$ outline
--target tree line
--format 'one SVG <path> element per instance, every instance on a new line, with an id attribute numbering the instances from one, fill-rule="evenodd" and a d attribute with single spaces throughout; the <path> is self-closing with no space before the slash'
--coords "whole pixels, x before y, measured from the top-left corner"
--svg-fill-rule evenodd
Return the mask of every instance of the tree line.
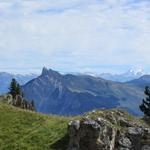
<path id="1" fill-rule="evenodd" d="M 12 98 L 11 104 L 14 106 L 24 109 L 26 109 L 34 111 L 35 109 L 34 101 L 35 100 L 29 101 L 24 98 L 24 94 L 22 90 L 20 85 L 18 84 L 20 83 L 17 83 L 16 79 L 12 79 L 12 81 L 11 81 L 9 90 L 8 94 L 13 97 Z"/>

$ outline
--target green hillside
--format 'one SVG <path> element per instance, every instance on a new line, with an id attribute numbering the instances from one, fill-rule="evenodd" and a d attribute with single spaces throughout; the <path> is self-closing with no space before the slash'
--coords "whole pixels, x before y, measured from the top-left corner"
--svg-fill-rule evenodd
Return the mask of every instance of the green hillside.
<path id="1" fill-rule="evenodd" d="M 73 118 L 61 117 L 52 115 L 44 115 L 34 112 L 22 109 L 17 108 L 10 105 L 6 104 L 6 101 L 0 98 L 0 150 L 66 150 L 68 145 L 68 141 L 69 141 L 67 134 L 67 129 L 69 121 L 73 119 L 77 119 L 81 120 L 85 118 L 89 118 L 94 119 L 100 117 L 104 118 L 109 121 L 112 121 L 111 114 L 114 116 L 116 121 L 117 121 L 115 125 L 118 130 L 122 129 L 119 123 L 119 122 L 118 118 L 123 115 L 123 117 L 127 119 L 128 122 L 134 122 L 134 124 L 137 124 L 148 127 L 150 126 L 147 124 L 141 119 L 128 115 L 127 113 L 120 110 L 115 109 L 109 110 L 95 110 L 91 112 L 88 112 L 82 115 L 83 116 L 78 116 Z"/>
<path id="2" fill-rule="evenodd" d="M 67 125 L 69 121 L 69 118 L 60 117 L 54 116 L 48 116 L 29 111 L 24 110 L 16 108 L 12 106 L 6 104 L 0 103 L 0 150 L 57 150 L 57 149 L 61 150 L 65 150 L 68 142 L 68 138 L 66 135 L 67 129 Z"/>

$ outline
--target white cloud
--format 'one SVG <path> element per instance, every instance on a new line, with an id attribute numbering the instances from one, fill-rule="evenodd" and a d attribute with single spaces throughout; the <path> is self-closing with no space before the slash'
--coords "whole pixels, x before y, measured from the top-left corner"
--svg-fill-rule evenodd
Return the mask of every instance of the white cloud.
<path id="1" fill-rule="evenodd" d="M 150 2 L 145 0 L 144 1 L 126 0 L 71 0 L 73 1 L 65 0 L 58 1 L 54 0 L 19 0 L 10 1 L 12 0 L 4 1 L 0 0 L 0 55 L 3 59 L 0 60 L 0 68 L 13 68 L 14 66 L 17 68 L 32 68 L 36 67 L 49 66 L 57 69 L 64 70 L 68 69 L 69 71 L 80 70 L 84 68 L 97 68 L 98 71 L 100 66 L 113 66 L 122 65 L 131 66 L 137 65 L 148 66 L 150 63 L 150 59 L 148 58 L 148 54 L 150 46 Z"/>

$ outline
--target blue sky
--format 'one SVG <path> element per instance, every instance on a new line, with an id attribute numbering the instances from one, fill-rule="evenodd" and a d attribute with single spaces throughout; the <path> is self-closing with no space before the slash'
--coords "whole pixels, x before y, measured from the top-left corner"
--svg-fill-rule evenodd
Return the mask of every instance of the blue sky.
<path id="1" fill-rule="evenodd" d="M 123 72 L 134 67 L 143 67 L 148 72 L 150 72 L 150 59 L 149 55 L 150 49 L 150 0 L 0 0 L 0 71 L 19 72 L 39 72 L 43 66 L 65 72 L 94 72 L 98 73 L 103 72 L 111 72 L 116 73 Z"/>

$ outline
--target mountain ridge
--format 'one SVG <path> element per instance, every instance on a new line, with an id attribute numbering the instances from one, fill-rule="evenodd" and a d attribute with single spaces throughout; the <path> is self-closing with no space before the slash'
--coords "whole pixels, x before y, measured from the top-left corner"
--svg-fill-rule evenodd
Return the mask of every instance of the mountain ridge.
<path id="1" fill-rule="evenodd" d="M 22 87 L 25 94 L 28 99 L 34 99 L 36 104 L 37 110 L 43 113 L 51 113 L 65 115 L 75 115 L 80 114 L 93 109 L 100 108 L 109 108 L 120 107 L 126 109 L 133 114 L 140 115 L 141 113 L 139 109 L 140 104 L 144 95 L 143 92 L 145 90 L 128 83 L 123 83 L 112 81 L 106 80 L 99 77 L 95 77 L 88 75 L 75 75 L 69 74 L 63 75 L 56 71 L 50 69 L 43 68 L 42 74 L 33 80 L 29 82 Z"/>
<path id="2" fill-rule="evenodd" d="M 139 68 L 140 69 L 131 69 L 128 71 L 124 73 L 118 74 L 105 73 L 99 74 L 99 76 L 105 79 L 114 81 L 123 82 L 127 82 L 132 80 L 137 79 L 144 75 L 144 73 L 143 69 Z"/>
<path id="3" fill-rule="evenodd" d="M 0 72 L 0 86 L 1 84 L 0 89 L 0 94 L 4 94 L 8 92 L 8 89 L 10 85 L 11 80 L 14 78 L 16 79 L 18 83 L 22 85 L 26 83 L 32 79 L 37 77 L 37 75 L 35 74 L 27 74 L 23 75 L 19 74 L 13 74 L 5 72 Z"/>

